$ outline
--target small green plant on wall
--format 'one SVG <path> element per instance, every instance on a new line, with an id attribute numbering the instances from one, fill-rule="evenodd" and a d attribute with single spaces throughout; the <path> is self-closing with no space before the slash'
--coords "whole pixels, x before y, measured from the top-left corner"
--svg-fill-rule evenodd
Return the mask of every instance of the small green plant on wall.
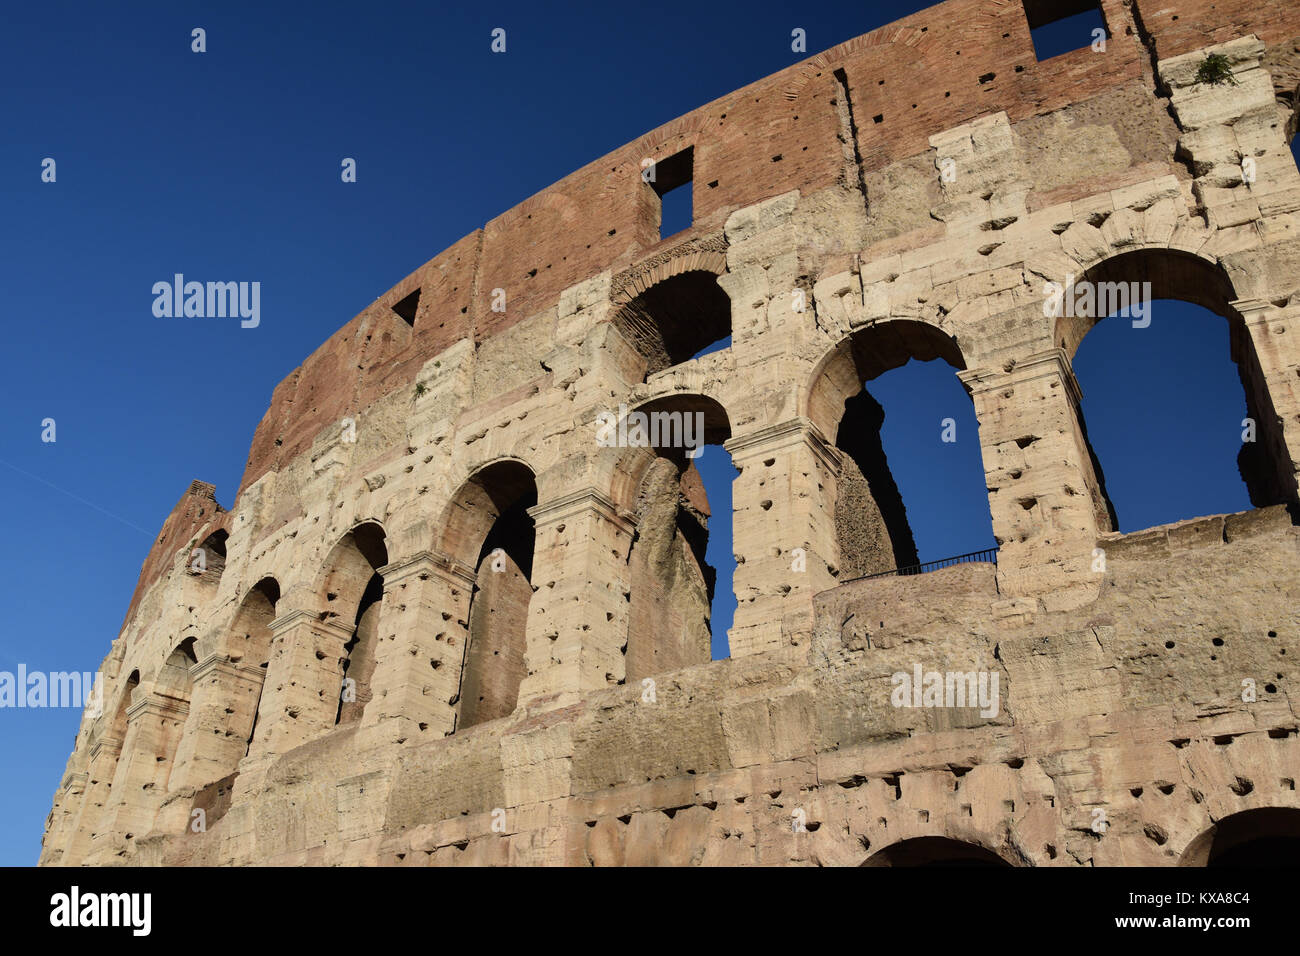
<path id="1" fill-rule="evenodd" d="M 414 393 L 416 398 L 422 397 L 428 390 L 427 386 L 421 382 L 416 384 Z"/>
<path id="2" fill-rule="evenodd" d="M 1226 82 L 1232 85 L 1238 85 L 1232 73 L 1229 61 L 1223 54 L 1214 53 L 1208 55 L 1199 67 L 1196 76 L 1196 82 L 1211 85 L 1219 85 Z"/>

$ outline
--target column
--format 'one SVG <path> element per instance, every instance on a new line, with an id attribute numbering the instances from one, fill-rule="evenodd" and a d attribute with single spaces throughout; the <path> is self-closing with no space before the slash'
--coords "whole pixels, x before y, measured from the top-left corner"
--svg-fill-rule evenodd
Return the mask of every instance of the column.
<path id="1" fill-rule="evenodd" d="M 274 637 L 258 718 L 258 728 L 248 757 L 283 753 L 333 730 L 337 718 L 342 690 L 342 663 L 346 656 L 345 647 L 353 635 L 354 627 L 331 619 L 322 620 L 312 612 L 297 609 L 279 617 L 270 624 Z"/>
<path id="2" fill-rule="evenodd" d="M 535 544 L 532 581 L 534 592 L 529 608 L 526 641 L 527 674 L 520 687 L 520 702 L 546 695 L 557 695 L 557 702 L 569 702 L 583 692 L 618 685 L 625 677 L 624 649 L 629 629 L 629 552 L 635 529 L 634 516 L 620 511 L 605 493 L 589 487 L 529 508 L 535 523 Z"/>
<path id="3" fill-rule="evenodd" d="M 740 474 L 733 484 L 733 549 L 737 562 L 733 584 L 738 606 L 729 639 L 732 658 L 808 644 L 813 628 L 813 595 L 836 585 L 838 550 L 835 526 L 835 503 L 841 456 L 809 419 L 800 417 L 730 439 L 724 445 Z"/>
<path id="4" fill-rule="evenodd" d="M 1099 533 L 1112 530 L 1109 509 L 1080 425 L 1079 404 L 1082 396 L 1065 351 L 1055 347 L 1019 361 L 1010 369 L 972 369 L 957 373 L 971 394 L 975 407 L 994 532 L 998 545 L 998 579 L 1001 592 L 1019 596 L 1040 595 L 1077 583 L 1098 586 L 1099 580 L 1092 571 L 1092 554 Z"/>
<path id="5" fill-rule="evenodd" d="M 1249 299 L 1233 302 L 1232 306 L 1243 318 L 1250 347 L 1234 349 L 1251 408 L 1259 417 L 1256 438 L 1273 464 L 1267 485 L 1258 490 L 1251 488 L 1252 500 L 1261 497 L 1264 504 L 1295 500 L 1300 466 L 1300 308 L 1280 308 L 1265 300 Z"/>
<path id="6" fill-rule="evenodd" d="M 169 787 L 173 790 L 183 787 L 201 787 L 234 773 L 247 751 L 266 675 L 266 669 L 242 662 L 233 662 L 224 654 L 210 656 L 191 667 L 192 689 L 189 719 L 176 756 L 175 767 Z"/>
<path id="7" fill-rule="evenodd" d="M 424 550 L 380 569 L 385 586 L 371 688 L 373 695 L 361 719 L 364 729 L 385 724 L 395 737 L 442 737 L 455 730 L 456 708 L 453 703 L 459 691 L 468 631 L 469 608 L 475 579 L 474 569 L 444 554 Z"/>

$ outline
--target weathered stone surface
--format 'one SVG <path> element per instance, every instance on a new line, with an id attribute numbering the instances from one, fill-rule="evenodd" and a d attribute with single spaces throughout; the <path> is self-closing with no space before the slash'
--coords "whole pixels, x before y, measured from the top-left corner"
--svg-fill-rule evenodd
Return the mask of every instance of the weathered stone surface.
<path id="1" fill-rule="evenodd" d="M 1022 5 L 953 0 L 799 63 L 647 134 L 501 215 L 403 280 L 335 334 L 275 389 L 230 511 L 197 481 L 167 517 L 104 665 L 104 712 L 84 720 L 47 825 L 41 863 L 452 865 L 905 864 L 975 854 L 1017 865 L 1201 864 L 1250 839 L 1300 833 L 1272 811 L 1299 813 L 1300 740 L 1291 662 L 1300 654 L 1300 530 L 1292 523 L 1300 461 L 1300 177 L 1286 145 L 1295 127 L 1300 8 L 1281 0 L 1103 0 L 1109 45 L 1037 62 Z M 1225 315 L 1258 439 L 1238 460 L 1256 510 L 1120 534 L 1081 415 L 1070 358 L 1100 316 L 1045 311 L 1049 283 L 1151 282 L 1153 296 L 1185 298 Z M 863 383 L 913 358 L 951 364 L 974 402 L 997 557 L 925 573 L 851 580 L 915 562 L 911 531 L 877 439 L 880 421 Z M 729 660 L 709 661 L 709 597 L 716 581 L 703 556 L 712 511 L 686 449 L 704 441 L 732 455 L 736 611 Z M 639 177 L 646 157 L 693 182 L 693 227 L 660 241 L 658 194 Z M 1216 86 L 1195 79 L 1208 54 L 1223 54 L 1234 80 Z M 653 416 L 658 442 L 624 441 L 637 412 Z"/>

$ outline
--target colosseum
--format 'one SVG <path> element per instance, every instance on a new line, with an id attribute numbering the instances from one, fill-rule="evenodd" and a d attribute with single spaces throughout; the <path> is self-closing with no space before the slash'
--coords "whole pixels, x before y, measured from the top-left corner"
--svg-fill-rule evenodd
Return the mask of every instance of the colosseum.
<path id="1" fill-rule="evenodd" d="M 329 338 L 273 391 L 231 508 L 195 480 L 163 522 L 102 672 L 103 706 L 85 714 L 45 828 L 42 865 L 830 865 L 1197 866 L 1259 861 L 1300 838 L 1300 720 L 1290 697 L 1300 642 L 1300 174 L 1290 152 L 1300 83 L 1300 7 L 1291 0 L 1100 0 L 1105 41 L 1039 61 L 1030 30 L 1093 6 L 1096 0 L 952 0 L 818 54 L 657 128 L 493 219 L 409 275 Z M 1044 289 L 1067 283 L 1149 282 L 1155 298 L 1186 300 L 1223 316 L 1258 438 L 1238 458 L 1253 509 L 1120 534 L 1083 421 L 1071 358 L 1104 310 L 1054 315 Z M 974 407 L 996 551 L 924 573 L 900 574 L 912 537 L 883 460 L 864 384 L 911 359 L 950 363 Z M 703 559 L 710 514 L 689 440 L 641 440 L 645 420 L 700 423 L 699 443 L 722 446 L 733 461 L 734 618 L 728 659 L 709 659 L 713 573 Z M 662 195 L 690 184 L 690 228 L 661 237 Z"/>

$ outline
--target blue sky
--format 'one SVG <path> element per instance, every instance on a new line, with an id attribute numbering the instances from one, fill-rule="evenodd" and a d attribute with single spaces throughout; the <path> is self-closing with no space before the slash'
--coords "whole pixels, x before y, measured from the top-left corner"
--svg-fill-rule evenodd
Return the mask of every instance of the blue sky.
<path id="1" fill-rule="evenodd" d="M 231 507 L 253 435 L 275 385 L 328 336 L 414 268 L 490 219 L 575 169 L 672 118 L 803 58 L 790 50 L 790 30 L 806 29 L 809 55 L 922 8 L 923 3 L 809 3 L 751 3 L 742 18 L 721 6 L 667 2 L 634 19 L 626 5 L 473 4 L 456 10 L 400 3 L 303 5 L 292 12 L 252 3 L 21 4 L 8 9 L 0 41 L 0 88 L 6 125 L 0 160 L 0 297 L 5 323 L 0 491 L 8 505 L 0 574 L 8 615 L 0 640 L 0 671 L 95 670 L 120 628 L 140 567 L 162 520 L 193 478 L 214 482 L 221 504 Z M 989 531 L 971 404 L 946 365 L 913 363 L 871 384 L 887 411 L 886 442 L 924 560 L 989 546 Z M 1085 341 L 1078 360 L 1094 441 L 1104 443 L 1093 412 L 1143 426 L 1143 438 L 1114 454 L 1146 453 L 1153 469 L 1200 461 L 1186 492 L 1222 490 L 1202 452 L 1181 446 L 1154 457 L 1152 433 L 1189 441 L 1171 425 L 1186 411 L 1163 392 L 1135 396 L 1126 357 L 1136 348 L 1184 348 L 1166 383 L 1182 400 L 1213 403 L 1230 437 L 1243 403 L 1222 330 L 1179 322 L 1173 309 L 1141 338 L 1101 327 Z M 31 864 L 81 716 L 75 710 L 0 710 L 0 864 Z M 262 323 L 253 331 L 234 321 L 154 318 L 151 285 L 174 274 L 260 281 Z M 710 553 L 720 568 L 718 633 L 732 616 L 726 489 L 713 488 L 716 535 Z M 1147 526 L 1142 509 L 1171 505 L 1166 488 L 1137 471 L 1130 512 L 1118 493 L 1118 466 L 1104 460 L 1125 528 Z M 1188 370 L 1205 360 L 1227 370 L 1221 396 Z M 939 443 L 939 420 L 957 418 L 959 442 Z M 490 30 L 507 29 L 507 55 L 490 53 Z M 340 183 L 341 158 L 357 159 L 358 182 Z M 191 29 L 206 29 L 207 53 L 191 53 Z M 1241 501 L 1216 498 L 1199 513 L 1246 507 Z M 46 156 L 57 162 L 57 182 L 39 180 Z M 57 421 L 57 442 L 39 440 L 46 417 Z"/>

